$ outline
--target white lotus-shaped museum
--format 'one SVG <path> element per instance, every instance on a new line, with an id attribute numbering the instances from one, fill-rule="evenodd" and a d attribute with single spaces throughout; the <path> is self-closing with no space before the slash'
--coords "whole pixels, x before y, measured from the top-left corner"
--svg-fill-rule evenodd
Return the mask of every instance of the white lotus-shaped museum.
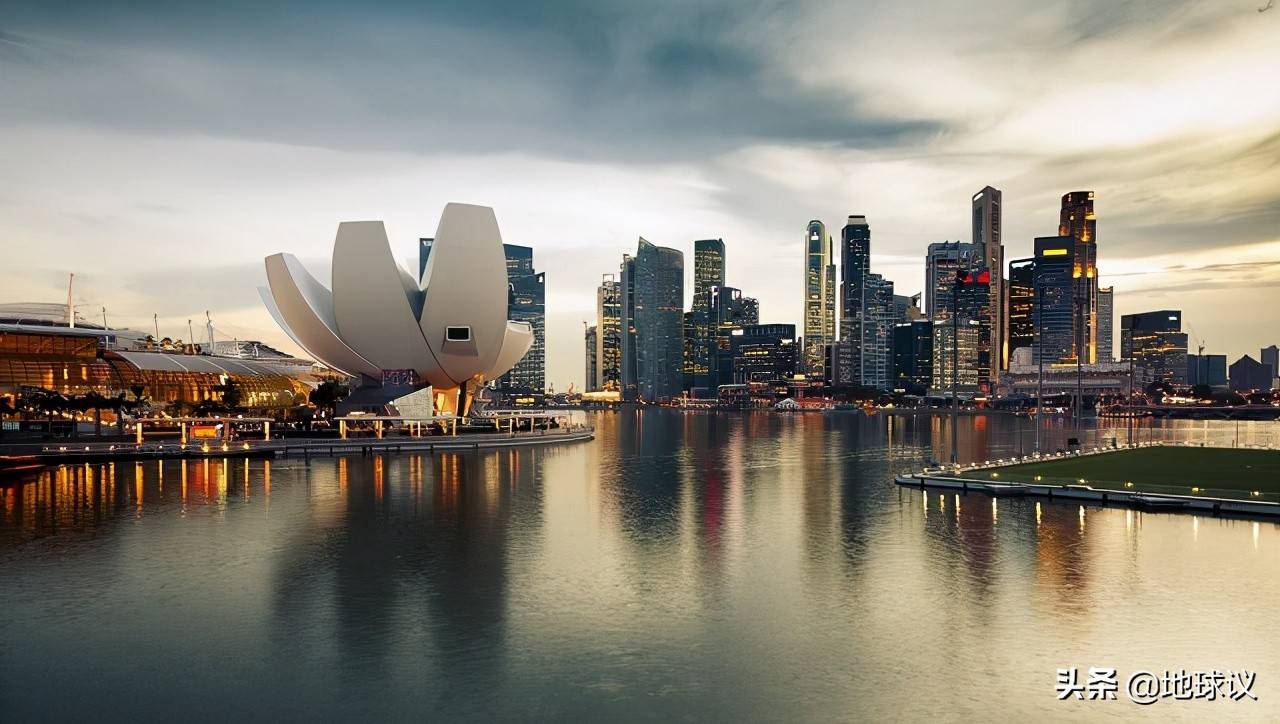
<path id="1" fill-rule="evenodd" d="M 360 379 L 360 389 L 432 387 L 436 410 L 467 414 L 468 392 L 508 371 L 527 353 L 534 339 L 530 324 L 508 320 L 508 282 L 504 249 L 493 209 L 487 207 L 449 202 L 445 207 L 420 281 L 395 262 L 382 221 L 340 222 L 333 252 L 331 290 L 314 278 L 292 254 L 274 254 L 265 259 L 269 287 L 260 290 L 267 308 L 284 332 L 309 354 L 329 367 Z"/>

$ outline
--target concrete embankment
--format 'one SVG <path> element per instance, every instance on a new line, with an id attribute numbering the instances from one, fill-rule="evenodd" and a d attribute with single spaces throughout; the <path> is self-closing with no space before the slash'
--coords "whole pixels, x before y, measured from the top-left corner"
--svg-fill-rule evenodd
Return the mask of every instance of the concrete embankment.
<path id="1" fill-rule="evenodd" d="M 1182 512 L 1251 517 L 1280 517 L 1280 504 L 1267 502 L 1220 498 L 1094 489 L 1086 485 L 1052 485 L 1028 483 L 991 483 L 958 477 L 924 473 L 897 476 L 894 481 L 900 486 L 984 493 L 997 497 L 1035 496 L 1050 499 L 1090 502 L 1156 512 Z"/>
<path id="2" fill-rule="evenodd" d="M 191 459 L 233 457 L 295 457 L 360 454 L 392 454 L 418 452 L 484 450 L 578 442 L 594 439 L 594 432 L 590 427 L 577 429 L 507 433 L 471 433 L 452 436 L 365 438 L 299 438 L 203 443 L 74 443 L 0 446 L 0 471 L 53 465 L 160 459 Z"/>

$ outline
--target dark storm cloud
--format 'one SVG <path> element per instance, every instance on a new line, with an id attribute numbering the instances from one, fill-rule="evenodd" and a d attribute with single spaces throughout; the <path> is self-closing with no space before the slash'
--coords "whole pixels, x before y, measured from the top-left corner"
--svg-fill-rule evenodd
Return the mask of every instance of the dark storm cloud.
<path id="1" fill-rule="evenodd" d="M 795 20 L 787 4 L 729 2 L 637 4 L 564 0 L 550 3 L 498 2 L 441 3 L 349 10 L 336 6 L 200 6 L 180 12 L 165 6 L 50 5 L 14 12 L 0 41 L 0 92 L 13 101 L 0 108 L 0 120 L 81 124 L 152 134 L 202 134 L 350 150 L 539 152 L 571 158 L 617 158 L 635 161 L 699 158 L 752 142 L 817 142 L 873 148 L 932 136 L 944 130 L 936 121 L 868 118 L 853 93 L 809 90 L 781 70 L 769 31 Z"/>

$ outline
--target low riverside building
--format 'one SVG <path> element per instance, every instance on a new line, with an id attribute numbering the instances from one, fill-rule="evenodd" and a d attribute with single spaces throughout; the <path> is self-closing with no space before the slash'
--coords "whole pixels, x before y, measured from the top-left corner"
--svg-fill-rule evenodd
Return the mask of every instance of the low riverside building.
<path id="1" fill-rule="evenodd" d="M 191 404 L 220 399 L 228 381 L 240 389 L 240 407 L 252 410 L 282 409 L 305 402 L 308 385 L 269 364 L 246 359 L 235 359 L 208 355 L 114 349 L 108 349 L 103 337 L 112 330 L 11 324 L 0 324 L 0 397 L 13 406 L 24 392 L 41 389 L 71 397 L 95 392 L 109 398 L 123 394 L 132 400 L 139 394 L 157 406 L 180 401 Z"/>
<path id="2" fill-rule="evenodd" d="M 1043 389 L 1046 397 L 1063 394 L 1074 394 L 1077 388 L 1077 373 L 1082 392 L 1087 398 L 1103 395 L 1127 395 L 1130 388 L 1130 366 L 1128 362 L 1103 362 L 1081 365 L 1078 370 L 1076 363 L 1057 363 L 1049 364 L 1046 359 L 1043 369 Z M 1006 394 L 1024 395 L 1035 398 L 1040 384 L 1039 365 L 1035 364 L 1033 350 L 1024 347 L 1015 350 L 1011 356 L 1007 375 L 1002 377 L 1001 390 Z"/>

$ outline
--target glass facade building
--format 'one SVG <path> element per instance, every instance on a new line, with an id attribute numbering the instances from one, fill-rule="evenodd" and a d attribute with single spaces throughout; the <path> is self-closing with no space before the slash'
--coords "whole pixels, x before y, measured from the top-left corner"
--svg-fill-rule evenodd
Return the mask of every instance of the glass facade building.
<path id="1" fill-rule="evenodd" d="M 1084 354 L 1083 361 L 1088 364 L 1097 361 L 1098 332 L 1098 284 L 1096 264 L 1096 222 L 1093 191 L 1075 191 L 1062 196 L 1060 215 L 1059 236 L 1071 238 L 1073 242 L 1072 293 L 1072 322 L 1073 326 L 1070 357 L 1073 361 L 1078 352 Z"/>
<path id="2" fill-rule="evenodd" d="M 986 316 L 980 321 L 985 328 L 983 335 L 991 360 L 988 371 L 989 382 L 993 384 L 998 382 L 1001 370 L 1008 366 L 1008 351 L 1006 343 L 1006 289 L 1003 277 L 1004 261 L 1004 248 L 1002 242 L 1002 191 L 987 186 L 971 197 L 972 217 L 972 239 L 978 258 L 978 264 L 989 271 L 989 303 Z"/>
<path id="3" fill-rule="evenodd" d="M 1039 237 L 1034 240 L 1034 279 L 1033 332 L 1037 341 L 1033 348 L 1033 362 L 1051 364 L 1073 359 L 1073 323 L 1074 317 L 1073 294 L 1075 287 L 1073 274 L 1075 246 L 1073 237 L 1058 236 L 1054 237 Z"/>
<path id="4" fill-rule="evenodd" d="M 533 264 L 533 248 L 509 244 L 504 244 L 509 289 L 508 300 L 508 316 L 510 320 L 528 322 L 533 330 L 533 343 L 526 355 L 498 380 L 497 387 L 502 400 L 507 401 L 513 398 L 544 394 L 546 386 L 545 365 L 545 273 L 535 271 Z"/>
<path id="5" fill-rule="evenodd" d="M 1036 294 L 1035 289 L 1035 258 L 1027 258 L 1010 261 L 1007 279 L 1007 343 L 1010 359 L 1014 351 L 1021 348 L 1032 349 L 1034 345 L 1035 329 L 1034 310 Z"/>
<path id="6" fill-rule="evenodd" d="M 823 222 L 813 219 L 806 227 L 804 242 L 805 255 L 804 304 L 803 373 L 810 379 L 818 380 L 825 379 L 829 346 L 835 341 L 835 266 L 833 262 L 832 242 Z"/>
<path id="7" fill-rule="evenodd" d="M 791 324 L 750 324 L 733 331 L 729 337 L 733 362 L 732 382 L 736 384 L 765 383 L 784 383 L 792 380 L 797 372 L 796 326 Z"/>
<path id="8" fill-rule="evenodd" d="M 949 319 L 952 299 L 952 286 L 958 271 L 967 271 L 973 267 L 978 257 L 976 248 L 973 244 L 946 241 L 929 244 L 926 255 L 925 314 L 928 319 L 935 321 Z"/>
<path id="9" fill-rule="evenodd" d="M 1121 332 L 1122 359 L 1131 361 L 1135 387 L 1141 387 L 1157 381 L 1179 386 L 1187 384 L 1187 335 L 1181 331 L 1181 312 L 1177 310 L 1161 310 L 1121 316 Z"/>
<path id="10" fill-rule="evenodd" d="M 684 364 L 685 388 L 690 390 L 697 396 L 707 396 L 714 393 L 713 389 L 709 390 L 715 332 L 715 322 L 710 308 L 712 291 L 725 285 L 725 245 L 721 238 L 694 241 L 694 284 L 691 310 L 684 315 Z"/>
<path id="11" fill-rule="evenodd" d="M 637 399 L 652 403 L 678 398 L 683 390 L 683 293 L 684 273 L 683 254 L 679 250 L 657 246 L 641 237 L 635 258 L 631 261 L 632 273 L 623 277 L 633 279 L 630 285 L 634 312 L 634 362 Z M 624 346 L 624 367 L 629 367 L 626 357 L 626 346 Z"/>
<path id="12" fill-rule="evenodd" d="M 926 320 L 895 323 L 893 337 L 894 371 L 893 390 L 913 395 L 926 395 L 932 383 L 933 343 L 933 322 Z"/>
<path id="13" fill-rule="evenodd" d="M 870 251 L 871 231 L 864 215 L 850 215 L 841 233 L 839 342 L 836 348 L 833 380 L 840 384 L 862 384 L 863 378 L 862 362 L 863 352 L 862 347 L 867 336 L 863 323 L 867 313 L 866 304 L 876 302 L 875 290 L 868 298 L 867 291 L 867 278 L 870 273 Z"/>

